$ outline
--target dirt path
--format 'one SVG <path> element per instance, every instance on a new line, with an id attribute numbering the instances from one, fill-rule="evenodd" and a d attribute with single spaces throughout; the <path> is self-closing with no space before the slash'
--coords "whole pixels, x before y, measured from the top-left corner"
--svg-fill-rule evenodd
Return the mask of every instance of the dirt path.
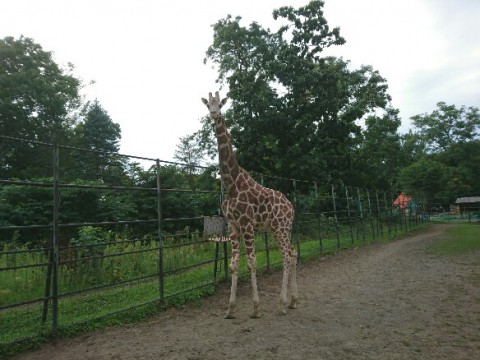
<path id="1" fill-rule="evenodd" d="M 425 247 L 443 237 L 447 225 L 435 225 L 427 231 L 406 239 L 341 252 L 335 256 L 300 265 L 298 275 L 300 299 L 298 309 L 289 311 L 286 316 L 274 316 L 281 280 L 279 272 L 259 277 L 259 288 L 262 305 L 262 319 L 250 319 L 250 289 L 248 281 L 239 285 L 237 320 L 224 320 L 223 315 L 227 306 L 229 287 L 224 286 L 214 295 L 195 305 L 189 305 L 183 309 L 173 309 L 160 314 L 143 323 L 86 334 L 43 346 L 40 350 L 22 355 L 19 359 L 343 359 L 480 359 L 480 257 L 479 253 L 458 257 L 444 257 L 428 254 Z"/>

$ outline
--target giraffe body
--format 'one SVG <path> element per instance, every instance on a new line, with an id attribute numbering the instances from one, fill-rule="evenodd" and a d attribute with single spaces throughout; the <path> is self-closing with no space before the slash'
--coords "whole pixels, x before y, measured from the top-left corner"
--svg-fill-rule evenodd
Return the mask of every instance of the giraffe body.
<path id="1" fill-rule="evenodd" d="M 292 203 L 280 192 L 264 187 L 254 180 L 237 162 L 223 116 L 220 111 L 227 99 L 221 101 L 217 91 L 214 97 L 209 93 L 209 100 L 202 99 L 209 109 L 211 118 L 215 121 L 216 134 L 219 152 L 220 168 L 220 174 L 226 190 L 226 198 L 222 205 L 223 214 L 227 218 L 229 234 L 232 245 L 232 254 L 230 267 L 232 274 L 232 284 L 227 318 L 235 317 L 236 296 L 240 250 L 240 236 L 244 240 L 247 253 L 247 264 L 250 272 L 253 298 L 253 313 L 250 317 L 259 318 L 259 301 L 256 278 L 256 261 L 254 237 L 255 229 L 262 228 L 270 231 L 278 241 L 283 257 L 283 278 L 279 304 L 277 314 L 286 314 L 285 308 L 288 288 L 290 288 L 291 301 L 289 307 L 295 309 L 297 300 L 296 267 L 297 255 L 290 241 L 294 212 Z"/>

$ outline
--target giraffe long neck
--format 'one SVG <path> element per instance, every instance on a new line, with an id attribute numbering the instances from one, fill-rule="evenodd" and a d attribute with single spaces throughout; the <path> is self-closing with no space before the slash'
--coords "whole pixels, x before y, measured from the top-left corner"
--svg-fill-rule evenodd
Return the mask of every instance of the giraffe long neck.
<path id="1" fill-rule="evenodd" d="M 233 148 L 223 115 L 219 114 L 215 120 L 216 130 L 216 134 L 218 146 L 220 169 L 221 177 L 228 194 L 235 186 L 235 181 L 240 171 Z"/>

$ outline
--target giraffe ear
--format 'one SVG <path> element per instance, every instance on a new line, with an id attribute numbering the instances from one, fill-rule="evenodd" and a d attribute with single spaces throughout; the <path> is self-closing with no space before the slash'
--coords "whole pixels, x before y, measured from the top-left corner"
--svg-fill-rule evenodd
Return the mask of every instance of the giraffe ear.
<path id="1" fill-rule="evenodd" d="M 208 101 L 204 98 L 201 98 L 202 102 L 206 105 L 208 105 Z"/>
<path id="2" fill-rule="evenodd" d="M 221 104 L 222 106 L 225 105 L 228 99 L 229 98 L 225 98 L 221 100 Z"/>

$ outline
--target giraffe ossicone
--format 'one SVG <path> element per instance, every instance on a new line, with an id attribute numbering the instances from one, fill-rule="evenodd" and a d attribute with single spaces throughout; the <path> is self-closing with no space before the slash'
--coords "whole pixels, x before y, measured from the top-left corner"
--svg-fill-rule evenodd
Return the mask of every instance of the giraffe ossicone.
<path id="1" fill-rule="evenodd" d="M 247 263 L 251 279 L 253 302 L 253 318 L 259 317 L 259 300 L 256 277 L 256 259 L 254 237 L 255 229 L 262 228 L 270 231 L 279 243 L 283 259 L 283 277 L 277 314 L 286 314 L 287 292 L 291 295 L 289 308 L 295 308 L 298 296 L 296 277 L 297 254 L 290 241 L 290 236 L 294 215 L 293 206 L 283 193 L 262 186 L 251 177 L 246 170 L 239 166 L 232 145 L 221 109 L 227 101 L 227 97 L 221 100 L 218 91 L 214 96 L 210 92 L 208 100 L 202 97 L 202 102 L 208 107 L 210 117 L 215 123 L 215 129 L 218 146 L 221 179 L 224 186 L 226 195 L 222 205 L 222 211 L 228 222 L 228 228 L 232 251 L 230 268 L 232 276 L 232 280 L 228 311 L 225 318 L 234 318 L 235 314 L 240 250 L 240 237 L 244 239 L 247 255 Z"/>

